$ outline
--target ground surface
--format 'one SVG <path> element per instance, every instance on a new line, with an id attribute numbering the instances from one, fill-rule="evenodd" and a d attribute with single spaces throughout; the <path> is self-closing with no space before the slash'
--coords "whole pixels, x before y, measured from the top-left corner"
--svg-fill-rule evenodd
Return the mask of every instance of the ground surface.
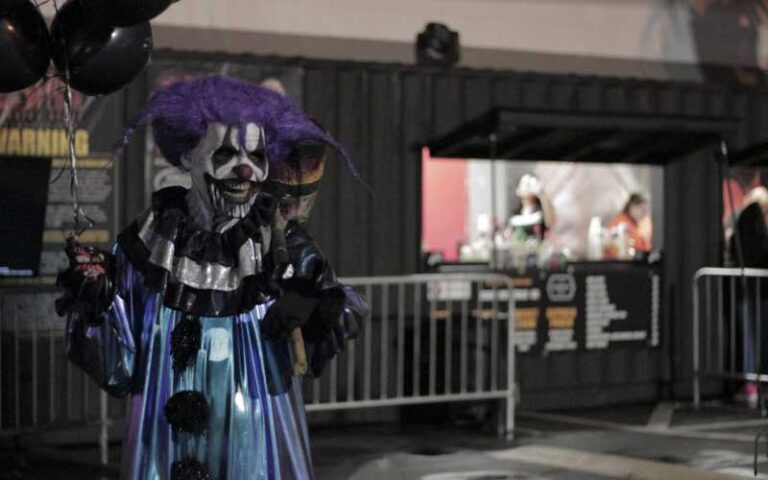
<path id="1" fill-rule="evenodd" d="M 768 429 L 768 422 L 750 412 L 711 406 L 698 413 L 675 405 L 645 405 L 560 414 L 519 413 L 514 441 L 499 438 L 479 426 L 374 426 L 314 429 L 311 433 L 317 480 L 513 480 L 607 479 L 611 478 L 697 480 L 751 478 L 755 434 Z M 23 440 L 14 447 L 6 442 L 0 452 L 0 479 L 59 480 L 117 478 L 118 444 L 110 449 L 110 467 L 98 468 L 98 451 L 91 445 L 40 448 L 25 445 Z M 768 478 L 767 446 L 764 440 L 761 445 L 760 478 Z"/>

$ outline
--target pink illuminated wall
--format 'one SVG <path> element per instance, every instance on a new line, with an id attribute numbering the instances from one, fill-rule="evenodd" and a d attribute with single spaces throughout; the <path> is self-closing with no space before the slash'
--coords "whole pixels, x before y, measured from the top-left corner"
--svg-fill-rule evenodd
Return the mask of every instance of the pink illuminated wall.
<path id="1" fill-rule="evenodd" d="M 468 197 L 466 181 L 467 169 L 467 160 L 461 159 L 448 159 L 430 158 L 428 149 L 422 150 L 422 246 L 429 251 L 438 251 L 442 252 L 446 261 L 458 261 L 458 244 L 465 240 L 467 216 Z"/>

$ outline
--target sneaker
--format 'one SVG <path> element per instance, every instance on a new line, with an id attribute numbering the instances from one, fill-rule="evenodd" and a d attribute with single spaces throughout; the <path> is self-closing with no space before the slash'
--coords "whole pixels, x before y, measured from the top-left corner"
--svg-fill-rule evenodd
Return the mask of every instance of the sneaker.
<path id="1" fill-rule="evenodd" d="M 745 383 L 738 393 L 734 397 L 734 401 L 738 403 L 742 403 L 753 409 L 758 407 L 758 386 L 754 383 Z"/>

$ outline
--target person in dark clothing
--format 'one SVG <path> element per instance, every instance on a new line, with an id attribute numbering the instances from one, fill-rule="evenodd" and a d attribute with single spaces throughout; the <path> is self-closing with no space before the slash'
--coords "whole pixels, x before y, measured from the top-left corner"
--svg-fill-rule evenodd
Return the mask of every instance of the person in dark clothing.
<path id="1" fill-rule="evenodd" d="M 740 371 L 744 373 L 761 373 L 765 371 L 768 357 L 768 328 L 765 328 L 763 320 L 765 315 L 757 317 L 758 307 L 760 312 L 768 312 L 768 288 L 756 288 L 763 281 L 759 278 L 744 277 L 737 282 L 736 290 L 738 301 L 736 306 L 737 338 L 741 337 L 742 341 Z M 736 266 L 750 268 L 768 268 L 768 230 L 765 216 L 768 211 L 768 189 L 762 186 L 752 189 L 744 198 L 744 207 L 738 215 L 735 225 L 734 233 L 729 240 L 728 248 L 730 259 Z M 746 383 L 736 398 L 745 401 L 752 406 L 756 406 L 758 397 L 757 386 L 753 383 Z M 758 321 L 763 328 L 760 329 L 760 361 L 758 366 L 755 339 Z"/>
<path id="2" fill-rule="evenodd" d="M 765 216 L 768 211 L 768 189 L 762 186 L 752 189 L 745 197 L 745 206 L 739 214 L 736 223 L 736 233 L 731 237 L 729 248 L 730 257 L 738 266 L 739 262 L 737 240 L 740 244 L 743 266 L 753 268 L 768 268 L 768 228 L 766 224 Z"/>

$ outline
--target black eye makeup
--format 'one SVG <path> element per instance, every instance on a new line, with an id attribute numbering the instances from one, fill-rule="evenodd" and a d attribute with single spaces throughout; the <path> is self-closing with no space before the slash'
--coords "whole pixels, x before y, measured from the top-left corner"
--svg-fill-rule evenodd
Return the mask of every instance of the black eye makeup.
<path id="1" fill-rule="evenodd" d="M 258 148 L 255 150 L 247 153 L 248 158 L 257 165 L 263 164 L 266 160 L 265 153 L 262 148 Z"/>
<path id="2" fill-rule="evenodd" d="M 259 129 L 259 133 L 258 142 L 255 149 L 251 151 L 247 152 L 248 158 L 258 166 L 262 166 L 266 163 L 265 142 L 265 136 L 263 130 Z"/>
<path id="3" fill-rule="evenodd" d="M 212 157 L 214 165 L 218 167 L 224 165 L 232 160 L 232 159 L 238 152 L 234 147 L 227 145 L 222 145 L 213 153 Z"/>

